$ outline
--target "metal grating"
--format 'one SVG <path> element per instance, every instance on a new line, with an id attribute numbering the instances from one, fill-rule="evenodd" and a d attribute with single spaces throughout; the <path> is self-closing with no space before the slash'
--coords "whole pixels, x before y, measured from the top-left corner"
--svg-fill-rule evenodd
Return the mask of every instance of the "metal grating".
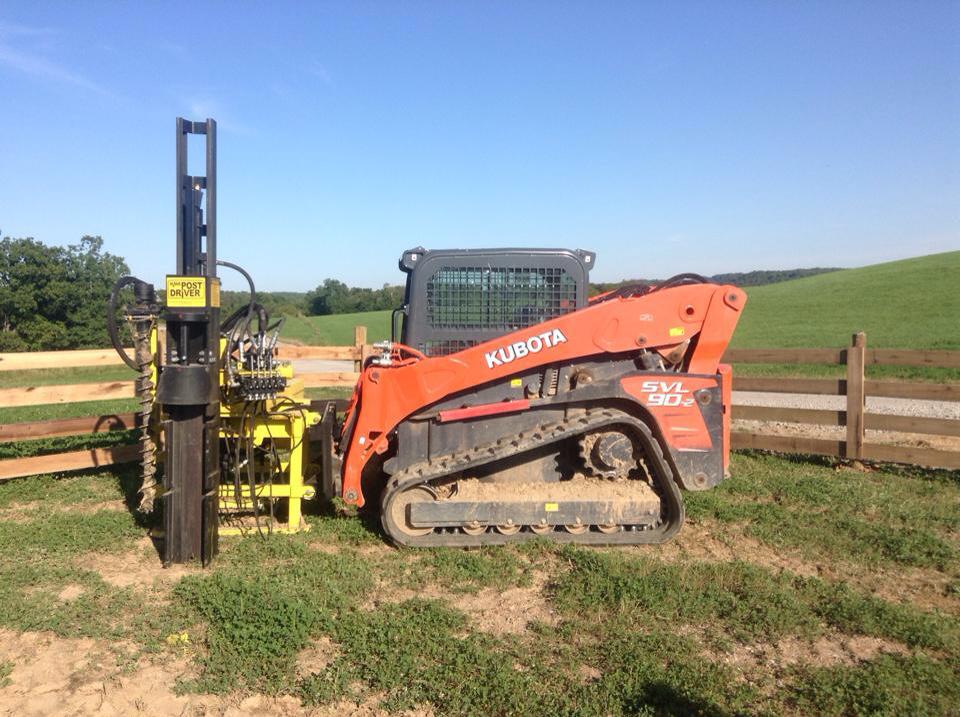
<path id="1" fill-rule="evenodd" d="M 564 268 L 554 267 L 521 268 L 513 267 L 441 267 L 429 280 L 426 287 L 427 309 L 427 325 L 433 329 L 474 329 L 495 331 L 504 333 L 551 319 L 574 310 L 577 305 L 577 282 Z"/>
<path id="2" fill-rule="evenodd" d="M 419 344 L 418 349 L 425 354 L 429 356 L 443 356 L 453 354 L 471 347 L 480 342 L 473 340 L 452 340 L 428 340 Z"/>

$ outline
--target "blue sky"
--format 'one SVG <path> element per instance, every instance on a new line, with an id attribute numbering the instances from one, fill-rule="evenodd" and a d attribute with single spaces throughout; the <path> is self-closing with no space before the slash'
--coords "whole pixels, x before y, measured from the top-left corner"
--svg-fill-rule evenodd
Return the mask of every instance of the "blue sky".
<path id="1" fill-rule="evenodd" d="M 305 290 L 329 276 L 367 287 L 401 280 L 395 260 L 408 247 L 559 246 L 595 249 L 598 280 L 816 265 L 852 266 L 960 248 L 960 2 L 677 2 L 167 3 L 15 2 L 0 3 L 0 228 L 5 236 L 33 236 L 47 243 L 72 243 L 85 233 L 102 234 L 110 251 L 125 256 L 135 273 L 157 281 L 174 268 L 174 118 L 216 118 L 220 126 L 220 255 L 249 267 L 262 289 Z"/>

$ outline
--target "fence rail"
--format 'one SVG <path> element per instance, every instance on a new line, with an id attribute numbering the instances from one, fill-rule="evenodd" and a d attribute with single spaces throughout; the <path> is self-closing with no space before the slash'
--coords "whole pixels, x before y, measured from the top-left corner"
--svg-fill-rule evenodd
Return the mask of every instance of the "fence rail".
<path id="1" fill-rule="evenodd" d="M 731 435 L 732 448 L 792 453 L 806 453 L 861 460 L 907 463 L 944 468 L 960 468 L 960 452 L 922 446 L 891 445 L 865 442 L 865 431 L 874 430 L 960 438 L 960 420 L 866 412 L 866 396 L 946 401 L 960 401 L 960 383 L 940 383 L 868 380 L 864 378 L 865 366 L 884 365 L 960 368 L 960 351 L 866 349 L 866 335 L 856 333 L 850 347 L 835 349 L 734 349 L 726 352 L 725 361 L 743 364 L 829 364 L 846 366 L 844 378 L 790 378 L 734 377 L 735 391 L 844 396 L 845 409 L 794 408 L 733 403 L 733 420 L 792 423 L 845 428 L 843 437 L 821 438 L 735 429 Z M 16 407 L 133 398 L 133 380 L 63 385 L 41 385 L 0 389 L 0 407 Z M 0 481 L 38 473 L 84 469 L 138 460 L 138 446 L 124 445 L 114 447 L 0 460 Z M 353 346 L 314 346 L 280 345 L 279 358 L 354 361 L 353 371 L 298 373 L 306 388 L 351 387 L 358 381 L 360 364 L 370 352 L 365 327 L 356 327 Z M 133 412 L 0 425 L 0 444 L 26 440 L 130 430 L 136 424 Z M 113 350 L 91 350 L 0 354 L 0 371 L 72 367 L 122 365 Z"/>
<path id="2" fill-rule="evenodd" d="M 90 349 L 34 352 L 0 353 L 0 372 L 71 367 L 103 367 L 124 365 L 117 353 L 112 349 Z M 367 343 L 367 327 L 358 325 L 355 329 L 355 340 L 352 346 L 305 346 L 283 343 L 278 346 L 277 357 L 286 360 L 298 359 L 351 360 L 355 362 L 355 368 L 359 371 L 359 364 L 369 353 L 371 348 Z M 132 353 L 133 349 L 129 347 L 128 352 Z M 8 405 L 0 402 L 0 406 Z"/>

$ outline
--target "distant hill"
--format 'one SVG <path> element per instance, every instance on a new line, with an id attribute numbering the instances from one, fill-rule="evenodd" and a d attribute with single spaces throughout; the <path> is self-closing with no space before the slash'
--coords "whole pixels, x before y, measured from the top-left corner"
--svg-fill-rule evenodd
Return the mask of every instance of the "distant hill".
<path id="1" fill-rule="evenodd" d="M 841 270 L 837 268 L 817 268 L 802 268 L 782 270 L 756 270 L 748 272 L 733 272 L 712 275 L 710 278 L 719 283 L 731 284 L 741 287 L 759 286 L 797 279 Z"/>
<path id="2" fill-rule="evenodd" d="M 837 347 L 847 345 L 853 332 L 866 331 L 869 347 L 936 349 L 960 349 L 960 251 L 955 251 L 828 273 L 747 289 L 748 302 L 732 342 L 735 347 Z"/>
<path id="3" fill-rule="evenodd" d="M 719 283 L 732 284 L 742 287 L 758 286 L 791 280 L 841 270 L 837 268 L 803 268 L 780 270 L 755 270 L 748 272 L 734 272 L 717 274 L 707 277 Z M 630 279 L 617 282 L 611 282 L 591 283 L 591 296 L 623 286 L 633 284 L 657 284 L 664 279 Z"/>

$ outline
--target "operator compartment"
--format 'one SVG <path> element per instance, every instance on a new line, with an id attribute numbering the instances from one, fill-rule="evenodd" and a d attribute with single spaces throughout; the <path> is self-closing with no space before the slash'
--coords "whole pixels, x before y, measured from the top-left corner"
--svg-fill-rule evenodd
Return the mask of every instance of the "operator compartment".
<path id="1" fill-rule="evenodd" d="M 404 306 L 396 312 L 402 314 L 403 322 L 400 342 L 428 356 L 448 355 L 522 328 L 535 325 L 585 306 L 589 296 L 589 272 L 594 266 L 596 254 L 590 251 L 558 249 L 474 249 L 428 250 L 418 246 L 403 253 L 398 265 L 407 275 Z"/>

